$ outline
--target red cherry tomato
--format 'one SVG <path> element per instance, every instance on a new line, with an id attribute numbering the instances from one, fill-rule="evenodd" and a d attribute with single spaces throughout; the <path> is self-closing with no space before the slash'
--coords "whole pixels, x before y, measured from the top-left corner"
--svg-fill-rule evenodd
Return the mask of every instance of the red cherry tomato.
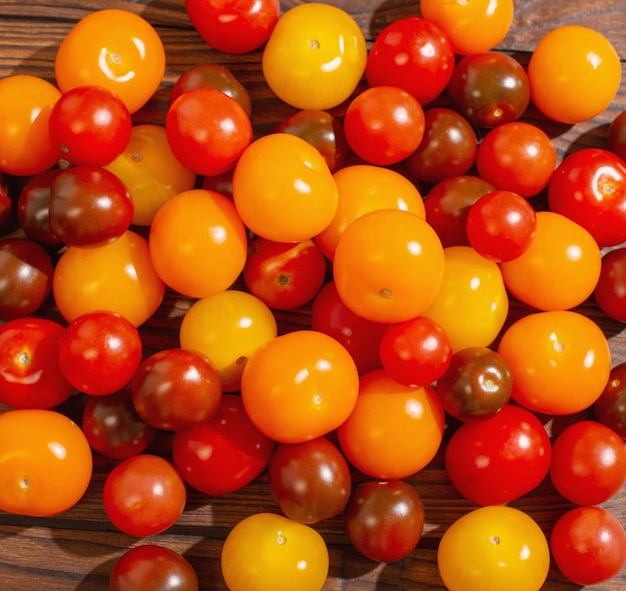
<path id="1" fill-rule="evenodd" d="M 606 315 L 615 320 L 622 323 L 626 323 L 626 247 L 618 247 L 603 254 L 601 261 L 600 274 L 594 289 L 593 294 L 595 301 L 599 307 Z"/>

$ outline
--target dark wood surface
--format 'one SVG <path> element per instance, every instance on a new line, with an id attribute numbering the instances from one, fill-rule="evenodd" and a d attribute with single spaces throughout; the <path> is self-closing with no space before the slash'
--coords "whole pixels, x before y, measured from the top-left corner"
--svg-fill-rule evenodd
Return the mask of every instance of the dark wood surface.
<path id="1" fill-rule="evenodd" d="M 256 135 L 260 135 L 294 111 L 274 98 L 260 75 L 260 51 L 244 56 L 230 56 L 214 53 L 192 28 L 184 10 L 184 0 L 78 0 L 74 1 L 0 0 L 0 78 L 17 73 L 38 75 L 53 82 L 53 60 L 59 43 L 77 20 L 93 10 L 109 7 L 124 8 L 141 14 L 157 28 L 167 49 L 167 69 L 162 85 L 153 98 L 134 118 L 135 122 L 163 123 L 170 87 L 183 70 L 200 61 L 217 61 L 229 67 L 249 91 L 254 103 L 252 119 Z M 96 456 L 94 479 L 86 495 L 74 508 L 54 518 L 32 519 L 0 513 L 0 590 L 5 591 L 64 590 L 103 591 L 108 589 L 108 575 L 115 560 L 128 548 L 146 541 L 124 535 L 112 529 L 104 514 L 100 496 L 104 478 L 112 463 Z M 447 480 L 440 453 L 427 468 L 411 479 L 423 499 L 427 516 L 424 535 L 416 550 L 407 558 L 394 564 L 378 564 L 362 558 L 350 547 L 339 517 L 317 525 L 329 544 L 331 567 L 325 591 L 444 590 L 436 565 L 436 548 L 443 531 L 456 519 L 473 507 L 456 494 Z M 265 476 L 235 494 L 214 498 L 190 491 L 187 509 L 177 524 L 166 533 L 148 539 L 183 553 L 198 571 L 202 590 L 221 590 L 226 588 L 220 576 L 219 555 L 224 536 L 239 519 L 258 511 L 277 511 L 270 496 Z M 575 23 L 594 27 L 606 35 L 618 50 L 623 64 L 626 59 L 626 3 L 612 0 L 516 0 L 516 16 L 510 32 L 498 49 L 513 52 L 524 63 L 540 37 L 554 26 Z M 626 107 L 626 81 L 612 105 L 599 118 L 570 128 L 545 121 L 531 107 L 525 120 L 538 121 L 553 139 L 561 159 L 572 147 L 603 146 L 608 123 Z M 419 14 L 419 3 L 412 0 L 332 0 L 355 17 L 370 42 L 384 25 L 398 18 Z M 140 330 L 148 348 L 176 346 L 178 326 L 190 302 L 168 292 L 161 310 Z M 546 481 L 536 490 L 513 504 L 532 515 L 548 534 L 557 517 L 570 507 Z M 614 365 L 626 360 L 626 333 L 589 302 L 580 309 L 597 321 L 609 337 Z M 309 308 L 277 315 L 282 332 L 308 326 Z M 542 591 L 574 591 L 582 588 L 567 582 L 553 567 Z M 626 572 L 603 584 L 583 588 L 589 591 L 615 591 L 626 588 Z M 626 516 L 626 489 L 605 504 L 623 520 Z M 291 0 L 282 2 L 284 10 L 298 2 Z M 54 310 L 46 308 L 43 313 L 54 315 Z"/>

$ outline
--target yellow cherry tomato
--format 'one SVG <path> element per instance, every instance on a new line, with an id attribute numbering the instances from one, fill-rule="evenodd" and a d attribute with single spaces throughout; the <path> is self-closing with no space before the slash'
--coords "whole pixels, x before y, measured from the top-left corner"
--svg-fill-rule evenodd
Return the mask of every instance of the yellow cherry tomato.
<path id="1" fill-rule="evenodd" d="M 367 212 L 379 209 L 396 209 L 408 211 L 425 219 L 425 209 L 422 197 L 417 188 L 403 175 L 389 168 L 367 164 L 356 164 L 339 169 L 334 175 L 339 197 L 337 211 L 329 226 L 315 237 L 315 241 L 328 259 L 332 261 L 339 238 L 350 222 Z"/>
<path id="2" fill-rule="evenodd" d="M 159 207 L 176 194 L 194 188 L 196 175 L 181 164 L 173 154 L 168 143 L 164 127 L 153 124 L 141 124 L 133 127 L 129 144 L 123 153 L 105 167 L 121 179 L 130 191 L 134 207 L 132 223 L 139 226 L 146 226 L 150 225 Z"/>
<path id="3" fill-rule="evenodd" d="M 532 517 L 518 509 L 503 505 L 494 505 L 475 509 L 459 518 L 444 532 L 438 547 L 437 560 L 439 572 L 447 589 L 451 591 L 467 591 L 471 590 L 490 591 L 539 591 L 547 578 L 550 565 L 549 545 L 542 530 Z"/>
<path id="4" fill-rule="evenodd" d="M 156 273 L 151 261 L 148 243 L 143 237 L 131 231 L 128 231 L 116 240 L 103 246 L 91 248 L 70 247 L 61 255 L 53 274 L 53 296 L 60 313 L 68 323 L 84 313 L 100 310 L 112 310 L 124 316 L 136 326 L 141 325 L 153 315 L 161 304 L 165 291 L 165 285 Z"/>
<path id="5" fill-rule="evenodd" d="M 592 119 L 605 110 L 613 100 L 620 86 L 621 80 L 621 68 L 620 57 L 611 42 L 601 33 L 588 27 L 577 25 L 559 26 L 550 31 L 539 41 L 532 54 L 527 68 L 530 85 L 532 101 L 543 114 L 555 121 L 572 124 Z"/>
<path id="6" fill-rule="evenodd" d="M 45 171 L 54 165 L 60 158 L 60 152 L 51 141 L 49 133 L 49 118 L 53 107 L 61 94 L 57 88 L 44 79 L 29 75 L 13 75 L 0 80 L 0 154 L 0 172 L 21 176 L 35 175 Z"/>
<path id="7" fill-rule="evenodd" d="M 280 17 L 263 51 L 262 66 L 264 77 L 271 89 L 281 99 L 295 108 L 328 110 L 347 100 L 356 88 L 364 73 L 367 57 L 367 47 L 362 31 L 353 17 L 340 8 L 318 2 L 295 5 Z"/>
<path id="8" fill-rule="evenodd" d="M 195 301 L 183 318 L 179 332 L 181 348 L 198 351 L 209 358 L 219 373 L 224 391 L 236 391 L 240 389 L 241 375 L 248 359 L 260 346 L 277 336 L 277 324 L 272 312 L 260 299 L 246 292 L 235 290 L 227 290 L 218 294 Z"/>

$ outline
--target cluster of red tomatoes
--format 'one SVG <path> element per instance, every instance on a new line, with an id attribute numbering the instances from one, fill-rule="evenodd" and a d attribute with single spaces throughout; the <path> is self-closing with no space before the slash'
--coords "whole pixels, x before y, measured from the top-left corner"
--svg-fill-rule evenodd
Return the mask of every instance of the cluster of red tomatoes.
<path id="1" fill-rule="evenodd" d="M 0 510 L 36 516 L 59 514 L 79 502 L 92 480 L 93 451 L 118 461 L 103 483 L 103 507 L 112 524 L 129 535 L 147 537 L 168 530 L 184 512 L 188 486 L 209 496 L 233 493 L 265 473 L 279 511 L 246 517 L 226 538 L 221 557 L 223 578 L 232 591 L 289 588 L 320 590 L 328 575 L 329 553 L 314 524 L 343 514 L 348 537 L 360 554 L 380 562 L 401 560 L 419 545 L 426 517 L 420 496 L 408 479 L 429 465 L 443 445 L 446 474 L 457 493 L 478 506 L 443 533 L 438 552 L 439 573 L 450 591 L 542 588 L 552 557 L 566 578 L 588 585 L 616 576 L 626 561 L 626 534 L 616 517 L 600 506 L 620 491 L 626 479 L 626 365 L 613 366 L 607 338 L 594 320 L 575 310 L 592 296 L 609 318 L 626 322 L 626 116 L 615 118 L 603 147 L 573 151 L 560 161 L 548 133 L 522 118 L 531 103 L 553 122 L 570 125 L 595 118 L 611 103 L 621 82 L 620 60 L 607 38 L 587 27 L 559 27 L 542 38 L 526 65 L 493 49 L 504 39 L 514 15 L 511 1 L 450 3 L 421 0 L 421 15 L 387 24 L 369 49 L 354 17 L 332 5 L 305 2 L 282 13 L 276 0 L 226 3 L 219 9 L 206 2 L 186 0 L 187 15 L 200 35 L 216 50 L 233 55 L 262 50 L 262 74 L 271 92 L 295 112 L 271 129 L 253 126 L 251 96 L 226 66 L 201 62 L 183 73 L 171 88 L 163 125 L 134 121 L 162 85 L 167 48 L 144 18 L 123 10 L 97 10 L 76 24 L 57 49 L 54 84 L 32 76 L 16 75 L 0 80 L 0 172 L 21 182 L 17 196 L 0 190 L 0 218 L 7 233 L 16 219 L 21 235 L 0 240 L 0 401 L 11 409 L 0 415 Z M 111 590 L 137 588 L 132 577 L 159 559 L 197 590 L 197 577 L 188 563 L 170 550 L 146 543 L 126 553 L 111 571 Z M 547 479 L 574 508 L 558 518 L 549 539 L 530 516 L 509 506 Z M 173 346 L 150 350 L 141 332 L 164 306 L 167 291 L 187 302 Z M 310 326 L 283 327 L 277 317 L 310 305 Z M 573 416 L 595 410 L 551 437 L 545 426 L 549 418 Z M 74 423 L 62 409 L 78 399 L 81 416 Z M 166 453 L 151 453 L 156 437 L 169 434 Z M 528 311 L 512 318 L 512 298 Z M 352 482 L 356 470 L 366 482 Z"/>

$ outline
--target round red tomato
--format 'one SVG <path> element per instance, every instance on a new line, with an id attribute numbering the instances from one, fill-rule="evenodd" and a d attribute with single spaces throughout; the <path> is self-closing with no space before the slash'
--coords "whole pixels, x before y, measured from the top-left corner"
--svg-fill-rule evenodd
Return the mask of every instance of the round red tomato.
<path id="1" fill-rule="evenodd" d="M 604 253 L 601 260 L 601 265 L 600 274 L 594 289 L 593 294 L 595 301 L 600 308 L 606 315 L 615 320 L 622 323 L 626 322 L 626 247 L 618 247 Z"/>
<path id="2" fill-rule="evenodd" d="M 166 530 L 176 522 L 184 510 L 186 501 L 186 488 L 182 478 L 174 466 L 164 458 L 150 454 L 140 454 L 127 458 L 115 466 L 107 476 L 103 488 L 103 502 L 105 513 L 113 525 L 127 535 L 141 537 L 154 535 Z"/>
<path id="3" fill-rule="evenodd" d="M 492 417 L 477 421 L 465 422 L 453 433 L 445 449 L 445 468 L 452 484 L 461 495 L 472 502 L 483 506 L 504 504 L 515 500 L 537 487 L 549 473 L 551 455 L 551 443 L 543 425 L 533 413 L 519 406 L 508 404 Z"/>

